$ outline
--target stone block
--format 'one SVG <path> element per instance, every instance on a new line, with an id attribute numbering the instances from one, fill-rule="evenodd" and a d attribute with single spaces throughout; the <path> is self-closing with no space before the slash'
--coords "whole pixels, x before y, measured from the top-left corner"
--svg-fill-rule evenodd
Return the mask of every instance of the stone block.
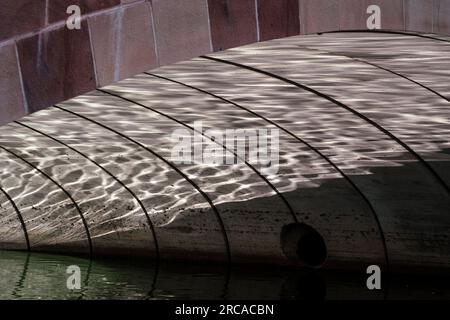
<path id="1" fill-rule="evenodd" d="M 211 51 L 211 42 L 208 21 L 208 13 L 207 2 L 204 0 L 192 0 L 188 1 L 182 0 L 153 0 L 152 2 L 155 31 L 157 42 L 157 48 L 160 64 L 164 65 L 191 58 L 207 53 Z"/>
<path id="2" fill-rule="evenodd" d="M 433 5 L 432 1 L 416 0 L 405 0 L 405 29 L 411 31 L 428 32 L 432 32 L 433 28 Z"/>
<path id="3" fill-rule="evenodd" d="M 96 82 L 87 23 L 83 22 L 80 30 L 68 30 L 65 26 L 61 28 L 20 40 L 17 44 L 25 90 L 25 94 L 30 112 L 39 110 L 94 89 Z"/>
<path id="4" fill-rule="evenodd" d="M 150 69 L 157 66 L 157 60 L 153 33 L 151 7 L 149 3 L 142 2 L 135 5 L 124 8 L 119 8 L 114 12 L 89 18 L 89 24 L 91 35 L 92 46 L 94 53 L 97 79 L 99 86 L 104 86 L 111 83 Z"/>
<path id="5" fill-rule="evenodd" d="M 211 34 L 214 51 L 220 51 L 228 48 L 237 47 L 242 45 L 256 42 L 258 39 L 255 0 L 209 0 L 208 3 L 209 13 L 211 28 Z"/>
<path id="6" fill-rule="evenodd" d="M 450 0 L 434 0 L 434 21 L 433 32 L 444 35 L 450 35 Z"/>
<path id="7" fill-rule="evenodd" d="M 301 32 L 304 34 L 308 34 L 326 31 L 332 31 L 339 30 L 339 0 L 300 0 L 300 14 Z"/>
<path id="8" fill-rule="evenodd" d="M 1 60 L 0 69 L 0 125 L 2 125 L 19 118 L 25 115 L 25 111 L 23 98 L 23 94 L 18 63 L 16 57 L 16 53 L 15 44 L 0 47 L 0 62 Z"/>
<path id="9" fill-rule="evenodd" d="M 0 41 L 10 38 L 17 35 L 38 30 L 45 25 L 45 0 L 17 0 L 11 1 L 1 1 L 0 20 Z"/>
<path id="10" fill-rule="evenodd" d="M 298 35 L 300 31 L 299 8 L 299 0 L 258 0 L 258 16 L 260 36 L 261 41 L 291 36 Z"/>

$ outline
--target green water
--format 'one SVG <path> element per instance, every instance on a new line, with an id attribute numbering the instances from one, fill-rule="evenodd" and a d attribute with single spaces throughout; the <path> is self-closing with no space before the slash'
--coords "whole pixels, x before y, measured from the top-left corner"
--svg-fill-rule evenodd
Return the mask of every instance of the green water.
<path id="1" fill-rule="evenodd" d="M 225 266 L 200 263 L 191 263 L 177 262 L 156 264 L 149 262 L 106 260 L 91 260 L 77 257 L 32 253 L 0 251 L 0 299 L 186 299 L 370 299 L 407 299 L 416 298 L 435 299 L 450 298 L 450 282 L 448 278 L 412 277 L 404 278 L 395 275 L 386 289 L 371 291 L 366 288 L 366 274 L 341 273 L 268 267 L 263 268 L 254 266 L 226 268 Z M 73 290 L 67 289 L 67 280 L 70 275 L 66 272 L 68 267 L 76 264 L 80 269 L 81 288 Z"/>

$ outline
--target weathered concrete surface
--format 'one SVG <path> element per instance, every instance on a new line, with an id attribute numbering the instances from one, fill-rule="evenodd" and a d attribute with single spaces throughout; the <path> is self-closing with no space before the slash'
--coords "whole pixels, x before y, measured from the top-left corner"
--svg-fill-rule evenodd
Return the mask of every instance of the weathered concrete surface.
<path id="1" fill-rule="evenodd" d="M 449 44 L 435 40 L 409 36 L 349 33 L 287 38 L 234 49 L 212 55 L 216 60 L 198 58 L 139 75 L 41 111 L 0 129 L 1 186 L 5 192 L 2 198 L 1 222 L 3 230 L 16 230 L 1 234 L 1 247 L 23 249 L 25 239 L 18 216 L 23 217 L 23 226 L 29 238 L 30 249 L 89 253 L 91 243 L 93 254 L 161 257 L 165 259 L 192 259 L 322 266 L 326 268 L 357 268 L 363 270 L 370 264 L 420 268 L 450 267 L 450 223 L 449 162 L 450 108 L 448 83 L 439 83 L 447 76 Z M 230 165 L 174 164 L 170 155 L 177 142 L 171 136 L 174 130 L 183 129 L 193 135 L 193 122 L 201 119 L 204 129 L 278 128 L 280 132 L 279 173 L 265 176 L 262 166 L 246 163 Z M 306 263 L 299 248 L 298 255 L 291 255 L 290 246 L 301 248 L 305 228 L 286 235 L 291 225 L 307 225 L 320 235 L 326 247 L 326 259 L 317 264 Z M 312 241 L 311 251 L 320 251 L 320 243 Z"/>
<path id="2" fill-rule="evenodd" d="M 346 125 L 334 125 L 323 120 L 315 122 L 309 135 L 327 145 L 327 152 L 333 150 L 331 154 L 339 163 L 353 151 L 359 155 L 344 162 L 358 168 L 369 167 L 375 168 L 375 178 L 368 181 L 362 176 L 352 177 L 373 205 L 380 219 L 386 238 L 391 264 L 395 265 L 410 260 L 409 264 L 438 264 L 449 262 L 448 232 L 449 228 L 449 162 L 448 147 L 450 124 L 449 101 L 405 79 L 369 65 L 340 56 L 309 50 L 308 41 L 316 41 L 317 46 L 328 41 L 321 37 L 298 38 L 294 37 L 236 49 L 215 56 L 270 72 L 307 86 L 328 97 L 335 99 L 334 103 L 317 95 L 290 85 L 297 92 L 298 104 L 302 103 L 301 116 L 309 120 L 335 112 L 340 112 L 331 118 L 346 121 Z M 352 34 L 353 45 L 349 49 L 364 47 L 367 42 L 376 56 L 387 56 L 387 60 L 400 59 L 425 77 L 433 78 L 414 55 L 421 55 L 424 39 L 412 37 L 379 37 L 375 39 L 362 35 Z M 403 163 L 394 176 L 391 170 L 384 170 L 374 163 L 387 156 L 394 166 Z M 299 96 L 305 94 L 326 105 L 322 111 L 315 108 L 311 116 L 306 112 L 312 104 Z M 401 42 L 405 38 L 409 39 L 408 56 L 412 59 L 406 59 L 393 43 Z M 442 53 L 447 51 L 446 43 L 427 39 L 431 47 L 437 48 L 444 47 Z M 334 133 L 333 138 L 319 135 L 335 127 L 346 132 Z M 304 135 L 306 126 L 296 122 L 295 129 Z M 328 45 L 339 43 L 330 34 Z M 446 62 L 440 66 L 446 72 Z M 271 111 L 280 109 L 272 106 Z M 231 81 L 236 82 L 236 74 Z M 230 74 L 222 71 L 222 75 Z"/>
<path id="3" fill-rule="evenodd" d="M 278 174 L 266 177 L 279 192 L 283 193 L 298 219 L 314 226 L 323 234 L 327 234 L 327 245 L 329 258 L 334 261 L 347 260 L 349 254 L 353 257 L 367 261 L 383 261 L 383 250 L 376 225 L 369 207 L 353 189 L 344 181 L 336 183 L 326 183 L 331 179 L 341 178 L 334 168 L 305 145 L 299 143 L 292 137 L 281 131 L 279 170 Z M 119 85 L 110 85 L 107 89 L 157 110 L 191 126 L 195 120 L 201 119 L 205 128 L 224 130 L 231 128 L 264 128 L 271 129 L 276 127 L 260 118 L 221 100 L 182 86 L 166 81 L 145 75 L 122 81 Z M 267 224 L 279 229 L 284 224 L 295 221 L 289 217 L 289 212 L 277 213 L 279 225 L 272 216 L 274 212 L 289 211 L 279 199 L 275 205 L 277 210 L 267 213 Z M 258 198 L 262 210 L 266 211 L 268 205 L 262 203 L 262 197 L 272 194 L 272 190 L 256 189 L 255 186 L 250 186 L 253 190 L 244 196 L 251 198 Z M 213 78 L 217 76 L 208 66 L 212 64 L 228 74 L 228 69 L 216 63 L 204 61 L 202 69 Z M 230 217 L 224 218 L 229 230 L 233 235 L 233 223 L 236 219 L 236 211 Z M 172 70 L 178 69 L 179 74 L 196 76 L 184 68 L 182 64 L 176 64 Z M 244 166 L 239 172 L 245 173 L 246 179 L 240 181 L 247 186 L 252 180 L 249 176 L 249 169 Z M 138 107 L 141 111 L 136 120 L 148 117 L 148 110 Z M 231 198 L 221 196 L 226 201 L 245 200 L 234 193 Z M 242 247 L 242 244 L 233 245 L 235 237 L 231 236 L 232 253 Z M 205 190 L 211 189 L 214 183 L 208 180 L 205 185 Z M 358 212 L 359 221 L 355 222 L 355 217 L 347 213 Z M 252 92 L 254 100 L 258 101 L 259 92 Z M 256 219 L 248 222 L 252 225 L 257 225 L 261 223 Z M 347 230 L 344 226 L 353 223 L 353 230 Z M 349 239 L 344 244 L 338 240 L 343 237 Z M 274 232 L 274 241 L 277 242 L 280 236 Z M 165 68 L 161 74 L 172 75 Z M 256 169 L 261 172 L 262 166 L 255 164 Z M 239 84 L 244 85 L 247 81 L 239 79 Z M 223 167 L 224 172 L 230 172 L 230 168 Z M 192 65 L 200 71 L 194 62 L 188 62 Z M 225 87 L 234 88 L 224 81 Z M 326 203 L 322 202 L 325 196 L 328 199 Z M 206 179 L 209 177 L 199 177 L 196 179 Z M 225 179 L 229 181 L 229 176 L 224 175 Z M 335 221 L 331 228 L 330 221 Z M 151 121 L 153 127 L 156 121 Z M 272 198 L 269 203 L 274 204 Z M 250 76 L 251 81 L 256 80 Z"/>

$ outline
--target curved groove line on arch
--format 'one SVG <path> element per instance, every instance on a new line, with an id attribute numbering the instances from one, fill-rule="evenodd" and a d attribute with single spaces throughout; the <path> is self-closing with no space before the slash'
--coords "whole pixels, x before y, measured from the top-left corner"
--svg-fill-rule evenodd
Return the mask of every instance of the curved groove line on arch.
<path id="1" fill-rule="evenodd" d="M 93 250 L 92 241 L 88 225 L 82 212 L 80 208 L 77 203 L 66 189 L 47 174 L 27 160 L 1 145 L 0 144 L 0 149 L 1 149 L 17 158 L 21 160 L 29 166 L 36 170 L 47 179 L 49 180 L 59 188 L 70 200 L 74 205 L 82 221 L 86 234 L 88 242 L 89 248 L 89 254 L 91 259 L 93 255 Z"/>
<path id="2" fill-rule="evenodd" d="M 393 70 L 386 67 L 381 66 L 373 62 L 368 61 L 364 59 L 343 54 L 337 53 L 330 51 L 313 48 L 306 46 L 298 45 L 296 46 L 304 50 L 316 51 L 320 53 L 324 53 L 338 57 L 344 57 L 353 60 L 353 61 L 362 63 L 373 67 L 387 72 L 404 79 L 416 85 L 417 85 L 450 103 L 450 98 L 445 97 L 444 95 L 429 87 L 405 75 Z"/>
<path id="3" fill-rule="evenodd" d="M 112 132 L 129 141 L 152 154 L 154 156 L 165 163 L 196 189 L 208 203 L 210 205 L 218 220 L 224 240 L 226 252 L 228 263 L 231 263 L 231 253 L 229 241 L 225 226 L 219 212 L 214 204 L 206 193 L 193 181 L 179 169 L 169 161 L 148 147 L 128 136 L 122 133 L 99 122 L 77 113 L 60 106 L 54 104 L 54 107 L 58 109 L 71 114 L 95 124 L 107 130 Z"/>
<path id="4" fill-rule="evenodd" d="M 385 236 L 380 221 L 376 212 L 370 201 L 354 182 L 330 159 L 319 150 L 298 136 L 287 129 L 283 127 L 277 123 L 253 111 L 230 100 L 215 94 L 199 88 L 184 83 L 170 78 L 164 77 L 158 75 L 152 74 L 154 76 L 175 83 L 211 96 L 215 98 L 223 101 L 247 112 L 275 126 L 281 130 L 309 148 L 315 153 L 323 159 L 337 171 L 352 187 L 361 197 L 368 206 L 374 217 L 376 223 L 379 230 L 385 256 L 386 266 L 389 267 L 389 261 L 387 248 Z"/>
<path id="5" fill-rule="evenodd" d="M 328 95 L 318 91 L 312 88 L 268 71 L 263 70 L 231 61 L 207 56 L 202 56 L 202 58 L 210 60 L 235 66 L 236 67 L 241 68 L 255 72 L 271 77 L 292 85 L 303 90 L 310 92 L 322 98 L 327 100 L 340 107 L 350 112 L 374 127 L 396 142 L 417 159 L 428 171 L 447 193 L 450 195 L 450 188 L 446 183 L 427 161 L 424 159 L 408 145 L 396 136 L 373 120 L 352 108 Z"/>
<path id="6" fill-rule="evenodd" d="M 200 134 L 204 137 L 209 139 L 215 143 L 220 146 L 225 150 L 228 151 L 238 158 L 244 160 L 244 163 L 253 171 L 280 197 L 282 201 L 286 206 L 291 214 L 295 223 L 299 221 L 292 207 L 287 200 L 269 180 L 262 174 L 252 165 L 247 161 L 238 156 L 237 153 L 227 148 L 225 145 L 221 144 L 216 140 L 214 140 L 209 137 L 204 135 L 204 133 L 181 121 L 175 118 L 153 108 L 144 105 L 140 103 L 124 97 L 112 92 L 100 89 L 96 89 L 99 91 L 107 94 L 124 100 L 137 105 L 158 114 L 167 118 L 189 129 Z M 152 75 L 145 72 L 145 74 Z"/>
<path id="7" fill-rule="evenodd" d="M 319 35 L 323 34 L 344 33 L 369 33 L 390 34 L 401 35 L 415 37 L 426 38 L 424 39 L 435 40 L 441 42 L 445 42 L 450 43 L 450 40 L 445 39 L 431 36 L 429 35 L 411 32 L 400 31 L 392 30 L 378 30 L 370 29 L 372 30 L 366 29 L 351 29 L 349 30 L 340 30 L 328 31 L 320 32 L 316 33 Z"/>
<path id="8" fill-rule="evenodd" d="M 159 247 L 154 226 L 145 207 L 142 202 L 130 188 L 118 178 L 114 176 L 111 172 L 101 165 L 94 160 L 89 157 L 82 152 L 73 147 L 72 147 L 56 138 L 39 130 L 25 124 L 19 121 L 14 122 L 18 124 L 33 131 L 50 139 L 58 143 L 80 155 L 89 161 L 102 170 L 111 177 L 123 187 L 126 191 L 130 193 L 133 198 L 135 198 L 145 215 L 152 232 L 155 247 L 156 255 L 156 259 L 159 260 Z"/>
<path id="9" fill-rule="evenodd" d="M 16 204 L 10 195 L 1 187 L 0 188 L 0 192 L 2 192 L 11 204 L 16 212 L 20 223 L 23 230 L 24 235 L 26 243 L 27 249 L 27 251 L 31 251 L 31 248 L 28 234 L 25 222 L 21 213 Z"/>
<path id="10" fill-rule="evenodd" d="M 450 99 L 433 89 L 423 84 L 404 75 L 398 72 L 392 70 L 388 68 L 380 66 L 380 65 L 358 58 L 354 58 L 349 56 L 345 56 L 355 61 L 363 63 L 374 67 L 379 69 L 390 73 L 404 79 L 421 87 L 432 93 L 437 96 L 450 103 Z"/>

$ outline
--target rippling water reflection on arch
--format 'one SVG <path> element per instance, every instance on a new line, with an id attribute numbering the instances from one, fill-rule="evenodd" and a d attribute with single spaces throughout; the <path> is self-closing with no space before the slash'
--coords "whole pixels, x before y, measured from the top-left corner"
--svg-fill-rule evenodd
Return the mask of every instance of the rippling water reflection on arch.
<path id="1" fill-rule="evenodd" d="M 24 228 L 29 238 L 31 250 L 71 253 L 89 253 L 89 243 L 82 221 L 68 194 L 76 201 L 88 227 L 94 256 L 111 255 L 119 257 L 154 257 L 159 254 L 162 259 L 206 260 L 305 266 L 304 260 L 286 256 L 281 231 L 287 224 L 302 223 L 314 228 L 323 239 L 326 247 L 326 260 L 316 266 L 327 268 L 362 269 L 369 264 L 419 268 L 450 267 L 450 223 L 449 160 L 450 110 L 448 81 L 443 82 L 450 71 L 448 58 L 449 44 L 428 39 L 405 35 L 345 33 L 286 38 L 242 47 L 211 55 L 215 60 L 199 58 L 154 70 L 62 103 L 56 107 L 41 111 L 0 129 L 0 145 L 15 153 L 0 152 L 1 186 L 11 198 L 1 194 L 1 243 L 3 248 L 25 249 Z M 175 165 L 169 160 L 174 143 L 170 133 L 180 128 L 189 128 L 198 119 L 208 128 L 223 129 L 256 128 L 280 128 L 280 169 L 277 175 L 263 176 L 260 167 L 243 163 L 218 166 L 199 164 Z M 19 222 L 12 201 L 19 209 L 25 228 Z M 59 190 L 48 176 L 63 187 Z"/>

